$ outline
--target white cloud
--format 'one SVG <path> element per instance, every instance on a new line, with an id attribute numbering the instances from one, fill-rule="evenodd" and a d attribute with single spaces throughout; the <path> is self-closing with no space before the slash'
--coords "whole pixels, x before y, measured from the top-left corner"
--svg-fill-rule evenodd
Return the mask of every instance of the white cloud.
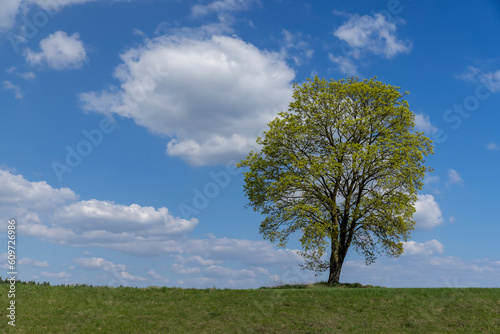
<path id="1" fill-rule="evenodd" d="M 31 80 L 36 78 L 36 75 L 32 72 L 23 72 L 25 73 L 20 73 L 19 76 L 27 80 Z"/>
<path id="2" fill-rule="evenodd" d="M 300 65 L 312 58 L 314 54 L 314 50 L 309 48 L 309 43 L 305 39 L 302 33 L 299 32 L 294 34 L 289 31 L 285 29 L 282 29 L 283 41 L 282 53 L 287 57 L 292 59 L 296 65 Z"/>
<path id="3" fill-rule="evenodd" d="M 14 25 L 16 16 L 20 9 L 20 5 L 22 0 L 2 0 L 0 3 L 0 31 L 10 29 Z"/>
<path id="4" fill-rule="evenodd" d="M 33 65 L 46 65 L 50 68 L 57 70 L 62 70 L 82 67 L 87 60 L 85 48 L 82 42 L 79 38 L 79 34 L 75 33 L 69 37 L 64 31 L 56 31 L 56 32 L 48 36 L 40 42 L 40 46 L 41 52 L 34 52 L 28 48 L 25 54 L 27 62 Z"/>
<path id="5" fill-rule="evenodd" d="M 20 260 L 19 259 L 18 264 L 23 265 L 32 265 L 38 267 L 48 267 L 49 265 L 48 260 L 40 261 L 29 258 L 24 258 Z"/>
<path id="6" fill-rule="evenodd" d="M 403 255 L 409 255 L 426 256 L 431 255 L 437 253 L 443 253 L 444 249 L 444 245 L 437 240 L 433 239 L 425 242 L 426 243 L 420 243 L 413 241 L 403 242 L 404 250 Z"/>
<path id="7" fill-rule="evenodd" d="M 194 5 L 191 9 L 191 13 L 194 17 L 198 17 L 207 15 L 213 13 L 221 14 L 222 13 L 232 12 L 246 10 L 250 7 L 249 6 L 256 0 L 218 0 L 205 5 Z"/>
<path id="8" fill-rule="evenodd" d="M 88 2 L 99 1 L 97 0 L 25 0 L 24 3 L 27 4 L 33 4 L 38 6 L 47 11 L 59 10 L 63 7 L 72 5 L 77 4 L 82 4 Z"/>
<path id="9" fill-rule="evenodd" d="M 4 90 L 12 90 L 16 99 L 22 99 L 23 95 L 19 87 L 14 84 L 10 81 L 3 81 L 3 84 Z"/>
<path id="10" fill-rule="evenodd" d="M 59 244 L 69 244 L 75 246 L 99 246 L 105 248 L 120 250 L 134 254 L 164 254 L 168 251 L 179 250 L 175 238 L 190 232 L 199 221 L 195 219 L 187 220 L 171 216 L 166 208 L 160 208 L 144 207 L 134 204 L 127 206 L 107 201 L 90 200 L 86 201 L 78 201 L 78 196 L 68 188 L 54 189 L 45 182 L 31 182 L 25 179 L 20 175 L 16 175 L 4 170 L 0 170 L 0 215 L 9 215 L 9 217 L 1 217 L 0 226 L 6 224 L 6 219 L 14 216 L 22 222 L 18 228 L 21 233 Z"/>
<path id="11" fill-rule="evenodd" d="M 126 281 L 145 281 L 146 279 L 142 277 L 132 275 L 126 271 L 126 266 L 121 264 L 115 264 L 102 258 L 91 257 L 93 258 L 77 258 L 73 259 L 74 262 L 82 267 L 82 268 L 92 270 L 100 270 L 105 272 L 109 272 L 117 279 L 122 282 L 122 285 L 128 285 Z"/>
<path id="12" fill-rule="evenodd" d="M 171 137 L 166 149 L 167 155 L 179 157 L 196 166 L 208 164 L 225 163 L 230 160 L 240 158 L 250 150 L 256 148 L 255 139 L 279 111 L 286 109 L 292 93 L 291 82 L 295 75 L 279 54 L 260 50 L 254 46 L 235 37 L 221 36 L 204 37 L 190 32 L 186 34 L 179 32 L 178 36 L 168 35 L 150 40 L 142 47 L 131 49 L 120 56 L 124 63 L 116 68 L 115 77 L 121 81 L 120 89 L 115 87 L 99 92 L 83 93 L 79 95 L 85 110 L 93 110 L 107 114 L 112 113 L 134 119 L 137 124 L 145 127 L 157 134 Z"/>
<path id="13" fill-rule="evenodd" d="M 0 170 L 0 229 L 6 229 L 7 219 L 14 216 L 23 224 L 18 224 L 18 235 L 28 235 L 43 241 L 75 247 L 87 247 L 91 246 L 115 250 L 136 256 L 154 257 L 167 257 L 172 260 L 172 272 L 177 275 L 193 275 L 209 277 L 212 285 L 227 287 L 245 287 L 258 285 L 256 279 L 265 280 L 277 272 L 282 271 L 283 280 L 289 279 L 284 270 L 288 267 L 295 267 L 304 261 L 294 249 L 280 249 L 267 241 L 259 241 L 216 237 L 212 234 L 206 239 L 192 239 L 187 236 L 199 221 L 195 219 L 185 220 L 171 216 L 166 208 L 155 208 L 136 205 L 121 205 L 109 201 L 87 200 L 79 200 L 77 195 L 68 188 L 54 189 L 45 182 L 31 182 L 8 171 Z M 117 264 L 99 257 L 74 258 L 74 263 L 83 269 L 105 271 L 108 277 L 119 285 L 127 285 L 131 282 L 144 282 L 146 278 L 129 274 L 125 265 Z M 48 261 L 41 261 L 25 258 L 19 262 L 41 267 L 48 265 Z M 44 278 L 59 279 L 69 278 L 65 274 L 45 273 Z M 161 272 L 148 272 L 148 279 L 153 278 L 160 282 Z M 187 285 L 204 286 L 202 282 L 189 281 Z M 112 284 L 110 280 L 103 284 Z"/>
<path id="14" fill-rule="evenodd" d="M 439 188 L 438 183 L 440 179 L 438 176 L 431 175 L 427 174 L 429 175 L 426 175 L 423 181 L 424 185 L 424 190 L 430 191 L 436 194 L 440 194 L 441 192 Z"/>
<path id="15" fill-rule="evenodd" d="M 497 287 L 500 280 L 500 266 L 496 266 L 494 261 L 486 259 L 482 260 L 465 261 L 458 257 L 452 256 L 441 257 L 433 255 L 440 253 L 441 247 L 436 242 L 432 254 L 416 254 L 412 256 L 402 256 L 397 259 L 382 258 L 374 264 L 367 266 L 361 261 L 345 261 L 341 278 L 343 282 L 359 282 L 363 284 L 379 285 L 389 287 Z"/>
<path id="16" fill-rule="evenodd" d="M 437 202 L 435 201 L 434 196 L 428 194 L 426 195 L 418 195 L 418 199 L 415 205 L 416 212 L 415 212 L 413 217 L 416 222 L 415 230 L 429 230 L 443 223 L 442 213 Z"/>
<path id="17" fill-rule="evenodd" d="M 424 114 L 415 114 L 415 126 L 416 130 L 425 132 L 429 134 L 433 134 L 437 132 L 437 128 L 431 124 L 429 116 Z"/>
<path id="18" fill-rule="evenodd" d="M 149 270 L 147 273 L 150 278 L 156 281 L 161 281 L 167 283 L 169 282 L 169 280 L 165 278 L 164 278 L 160 275 L 154 270 Z"/>
<path id="19" fill-rule="evenodd" d="M 277 249 L 270 242 L 227 238 L 219 238 L 215 239 L 207 239 L 189 240 L 185 242 L 184 247 L 185 254 L 192 255 L 202 255 L 204 258 L 216 261 L 241 261 L 244 265 L 257 266 L 278 264 L 295 265 L 303 262 L 303 258 L 299 255 L 297 250 L 285 249 Z"/>
<path id="20" fill-rule="evenodd" d="M 45 272 L 41 272 L 41 276 L 45 278 L 54 279 L 60 279 L 65 280 L 72 276 L 71 275 L 71 274 L 65 272 L 53 273 Z"/>
<path id="21" fill-rule="evenodd" d="M 106 259 L 93 257 L 91 258 L 78 258 L 72 259 L 75 263 L 86 269 L 94 270 L 113 271 L 111 270 L 118 271 L 122 271 L 126 270 L 126 266 L 119 264 L 114 264 L 113 262 L 105 260 Z"/>
<path id="22" fill-rule="evenodd" d="M 172 267 L 172 271 L 177 273 L 185 275 L 188 274 L 196 274 L 201 272 L 201 271 L 200 267 L 191 267 L 185 268 L 184 266 L 177 264 L 173 264 Z"/>
<path id="23" fill-rule="evenodd" d="M 63 7 L 95 1 L 100 1 L 98 0 L 0 0 L 0 32 L 9 30 L 16 24 L 16 18 L 19 14 L 24 15 L 30 11 L 30 9 L 37 6 L 42 9 L 50 13 L 61 10 Z M 129 0 L 112 0 L 114 1 L 131 1 Z M 111 0 L 104 0 L 110 2 Z"/>
<path id="24" fill-rule="evenodd" d="M 6 207 L 16 207 L 31 211 L 37 211 L 42 212 L 46 210 L 53 211 L 56 207 L 61 206 L 68 202 L 77 200 L 78 196 L 73 191 L 68 188 L 53 188 L 44 181 L 36 182 L 31 182 L 27 180 L 21 175 L 16 175 L 7 170 L 0 170 L 0 207 L 1 211 L 6 212 Z"/>
<path id="25" fill-rule="evenodd" d="M 500 150 L 500 146 L 496 143 L 495 142 L 491 142 L 486 146 L 488 150 L 494 151 L 498 151 Z"/>
<path id="26" fill-rule="evenodd" d="M 377 55 L 381 55 L 387 58 L 391 58 L 400 53 L 409 53 L 412 47 L 411 42 L 399 40 L 397 36 L 397 28 L 395 23 L 387 21 L 385 16 L 377 13 L 373 16 L 368 15 L 360 16 L 357 14 L 352 15 L 349 20 L 335 30 L 333 34 L 338 38 L 349 44 L 353 49 L 351 56 L 359 57 L 360 51 L 365 50 L 373 53 Z"/>
<path id="27" fill-rule="evenodd" d="M 77 233 L 83 233 L 86 231 L 97 231 L 105 227 L 107 232 L 116 233 L 136 233 L 141 232 L 141 236 L 159 236 L 184 234 L 193 229 L 197 222 L 178 219 L 170 215 L 167 208 L 142 207 L 136 204 L 128 206 L 122 205 L 107 201 L 100 201 L 94 200 L 76 202 L 58 209 L 54 215 L 55 220 L 60 221 L 60 226 L 72 226 L 72 230 Z"/>
<path id="28" fill-rule="evenodd" d="M 439 177 L 438 176 L 426 175 L 424 179 L 424 184 L 427 185 L 431 185 L 438 182 L 439 181 Z"/>
<path id="29" fill-rule="evenodd" d="M 453 169 L 449 169 L 447 172 L 448 174 L 448 184 L 457 184 L 463 186 L 464 182 L 460 175 L 457 171 Z"/>
<path id="30" fill-rule="evenodd" d="M 337 64 L 338 71 L 346 75 L 351 76 L 355 76 L 359 75 L 357 65 L 349 58 L 341 56 L 336 57 L 332 54 L 330 52 L 329 57 L 330 61 Z"/>
<path id="31" fill-rule="evenodd" d="M 500 92 L 500 70 L 489 72 L 485 72 L 473 66 L 469 66 L 464 72 L 456 76 L 456 78 L 484 85 L 491 93 Z"/>
<path id="32" fill-rule="evenodd" d="M 233 279 L 233 280 L 253 278 L 257 276 L 254 271 L 245 269 L 237 270 L 220 266 L 210 266 L 204 269 L 204 273 L 206 277 L 212 277 L 228 279 Z"/>

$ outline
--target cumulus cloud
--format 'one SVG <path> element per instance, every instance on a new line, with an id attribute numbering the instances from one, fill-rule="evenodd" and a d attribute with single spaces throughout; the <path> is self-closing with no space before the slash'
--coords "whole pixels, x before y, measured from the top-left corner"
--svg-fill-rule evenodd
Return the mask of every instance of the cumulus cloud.
<path id="1" fill-rule="evenodd" d="M 192 6 L 191 10 L 191 14 L 195 17 L 204 16 L 213 13 L 221 14 L 223 13 L 247 10 L 249 7 L 256 0 L 218 0 L 212 2 L 208 4 L 202 5 L 201 4 Z"/>
<path id="2" fill-rule="evenodd" d="M 494 151 L 498 151 L 500 150 L 500 146 L 496 143 L 495 142 L 491 142 L 489 143 L 488 143 L 486 147 L 487 147 L 488 150 Z"/>
<path id="3" fill-rule="evenodd" d="M 53 188 L 45 182 L 31 182 L 25 179 L 20 175 L 15 175 L 8 171 L 0 170 L 0 215 L 9 214 L 1 220 L 0 225 L 5 225 L 8 218 L 14 216 L 24 223 L 18 226 L 19 232 L 59 244 L 69 244 L 75 246 L 98 246 L 110 249 L 115 249 L 138 255 L 164 254 L 171 249 L 178 249 L 175 239 L 192 231 L 198 223 L 197 219 L 186 220 L 172 216 L 166 208 L 142 207 L 136 204 L 127 206 L 108 201 L 89 200 L 80 202 L 77 195 L 68 188 Z"/>
<path id="4" fill-rule="evenodd" d="M 65 272 L 53 273 L 45 272 L 41 272 L 41 276 L 45 278 L 54 279 L 65 280 L 71 277 L 71 274 Z"/>
<path id="5" fill-rule="evenodd" d="M 29 211 L 36 211 L 41 212 L 46 211 L 52 211 L 70 201 L 75 201 L 79 198 L 73 191 L 68 188 L 53 188 L 44 181 L 36 182 L 27 181 L 22 175 L 17 175 L 8 170 L 0 170 L 0 207 L 2 212 L 6 212 L 7 207 L 15 207 L 22 208 Z"/>
<path id="6" fill-rule="evenodd" d="M 420 246 L 425 244 L 418 244 L 416 248 L 420 249 L 420 253 L 409 256 L 407 247 L 403 256 L 397 259 L 382 258 L 374 264 L 367 266 L 361 261 L 345 261 L 341 280 L 345 282 L 360 282 L 364 284 L 371 284 L 389 287 L 497 287 L 500 280 L 500 266 L 493 260 L 488 259 L 465 261 L 455 256 L 437 256 L 442 250 L 439 242 L 430 243 L 426 246 Z M 428 248 L 433 248 L 431 255 Z"/>
<path id="7" fill-rule="evenodd" d="M 17 16 L 24 13 L 28 13 L 31 8 L 38 7 L 50 13 L 61 10 L 63 7 L 95 1 L 100 1 L 98 0 L 2 0 L 0 3 L 0 32 L 9 30 L 15 25 Z M 129 0 L 112 0 L 114 1 L 131 1 Z M 110 2 L 111 0 L 104 0 Z"/>
<path id="8" fill-rule="evenodd" d="M 10 81 L 3 81 L 3 84 L 4 90 L 12 90 L 16 99 L 22 99 L 23 97 L 23 95 L 20 88 L 14 84 Z"/>
<path id="9" fill-rule="evenodd" d="M 25 73 L 21 73 L 18 75 L 24 79 L 29 80 L 35 79 L 36 77 L 36 75 L 32 72 L 23 72 Z"/>
<path id="10" fill-rule="evenodd" d="M 302 33 L 293 33 L 285 29 L 282 30 L 283 40 L 283 44 L 282 51 L 287 57 L 292 59 L 296 65 L 300 65 L 306 61 L 312 58 L 314 54 L 314 50 L 309 48 L 309 44 L 306 40 Z"/>
<path id="11" fill-rule="evenodd" d="M 463 186 L 464 182 L 460 175 L 457 171 L 453 169 L 449 169 L 447 172 L 448 174 L 448 184 L 457 184 Z"/>
<path id="12" fill-rule="evenodd" d="M 165 278 L 164 278 L 154 270 L 149 270 L 147 273 L 150 278 L 156 281 L 161 281 L 167 283 L 169 282 L 169 280 Z"/>
<path id="13" fill-rule="evenodd" d="M 456 76 L 456 78 L 471 82 L 477 83 L 483 85 L 492 93 L 500 92 L 500 70 L 486 72 L 478 68 L 473 66 L 469 66 L 464 72 Z"/>
<path id="14" fill-rule="evenodd" d="M 48 260 L 40 261 L 29 258 L 24 258 L 20 260 L 19 259 L 18 264 L 23 265 L 32 265 L 38 267 L 48 267 L 49 265 L 49 264 Z"/>
<path id="15" fill-rule="evenodd" d="M 443 253 L 444 249 L 444 245 L 437 240 L 433 239 L 425 242 L 426 243 L 420 243 L 413 241 L 403 242 L 404 250 L 403 255 L 409 255 L 426 256 L 431 255 L 437 253 Z"/>
<path id="16" fill-rule="evenodd" d="M 97 0 L 25 0 L 24 3 L 27 4 L 31 4 L 36 5 L 47 11 L 55 10 L 59 10 L 63 7 L 72 5 L 77 4 L 82 4 L 88 2 L 99 1 Z"/>
<path id="17" fill-rule="evenodd" d="M 199 222 L 195 219 L 187 220 L 173 217 L 166 208 L 156 208 L 136 205 L 122 205 L 110 201 L 80 200 L 74 192 L 67 188 L 53 188 L 45 182 L 30 182 L 22 176 L 6 170 L 0 170 L 0 229 L 6 230 L 7 219 L 13 216 L 24 223 L 18 225 L 19 235 L 27 235 L 56 244 L 60 244 L 77 247 L 87 247 L 91 246 L 115 250 L 136 256 L 155 257 L 167 257 L 171 259 L 173 272 L 179 275 L 210 275 L 213 282 L 220 286 L 228 286 L 228 280 L 220 277 L 220 273 L 234 265 L 244 267 L 234 271 L 227 271 L 233 281 L 230 286 L 244 287 L 245 274 L 254 279 L 257 274 L 266 277 L 275 273 L 268 273 L 268 269 L 278 270 L 288 266 L 295 267 L 303 261 L 297 250 L 287 249 L 278 249 L 267 241 L 261 241 L 227 238 L 217 238 L 213 235 L 206 239 L 192 239 L 187 236 Z M 117 264 L 99 257 L 75 258 L 74 263 L 87 270 L 98 270 L 112 274 L 114 280 L 118 280 L 118 284 L 143 281 L 143 277 L 135 276 L 127 272 L 125 265 Z M 48 265 L 48 261 L 39 261 L 25 257 L 20 263 L 42 267 Z M 57 279 L 66 278 L 53 273 L 43 277 Z M 253 270 L 252 274 L 243 270 Z M 149 277 L 156 276 L 150 272 Z"/>
<path id="18" fill-rule="evenodd" d="M 434 196 L 427 194 L 425 195 L 418 195 L 418 199 L 415 205 L 416 212 L 415 212 L 413 217 L 416 222 L 415 230 L 429 230 L 443 223 L 442 213 L 437 202 L 435 201 Z"/>
<path id="19" fill-rule="evenodd" d="M 427 115 L 418 113 L 416 114 L 415 115 L 415 129 L 418 131 L 422 131 L 427 133 L 431 135 L 436 133 L 438 129 L 433 125 L 430 121 L 429 115 Z"/>
<path id="20" fill-rule="evenodd" d="M 107 272 L 111 272 L 115 277 L 115 278 L 126 281 L 126 280 L 135 281 L 145 281 L 146 279 L 142 277 L 132 275 L 126 271 L 126 266 L 121 264 L 115 264 L 102 258 L 91 257 L 93 258 L 77 258 L 73 259 L 74 262 L 82 267 L 82 268 L 92 270 L 99 270 Z"/>
<path id="21" fill-rule="evenodd" d="M 35 52 L 29 49 L 27 49 L 25 53 L 26 61 L 32 65 L 45 65 L 56 70 L 62 70 L 82 67 L 87 60 L 87 56 L 85 48 L 82 41 L 79 38 L 78 32 L 68 37 L 67 32 L 57 31 L 40 41 L 40 52 Z"/>
<path id="22" fill-rule="evenodd" d="M 185 244 L 185 254 L 192 255 L 203 255 L 205 258 L 218 261 L 240 261 L 245 265 L 255 266 L 279 264 L 290 265 L 296 265 L 303 262 L 303 258 L 299 255 L 297 250 L 285 249 L 276 249 L 271 243 L 264 241 L 257 241 L 241 239 L 223 238 L 218 238 L 214 239 L 208 239 L 188 240 Z"/>
<path id="23" fill-rule="evenodd" d="M 145 127 L 156 134 L 170 137 L 166 151 L 169 156 L 179 157 L 195 166 L 221 163 L 240 158 L 250 150 L 256 148 L 255 139 L 279 111 L 286 109 L 292 93 L 291 83 L 295 74 L 280 54 L 260 50 L 254 46 L 235 37 L 216 35 L 210 37 L 195 34 L 191 31 L 162 36 L 148 41 L 141 47 L 131 49 L 121 55 L 122 63 L 115 69 L 115 77 L 121 82 L 120 86 L 97 92 L 81 93 L 80 98 L 84 110 L 91 110 L 107 114 L 112 113 L 133 119 L 137 124 Z"/>
<path id="24" fill-rule="evenodd" d="M 358 70 L 357 66 L 351 59 L 347 57 L 339 56 L 337 57 L 330 53 L 329 58 L 333 63 L 337 64 L 337 67 L 338 71 L 346 75 L 351 76 L 357 76 L 358 74 Z"/>
<path id="25" fill-rule="evenodd" d="M 377 13 L 373 16 L 368 15 L 360 16 L 356 14 L 350 16 L 349 20 L 336 29 L 333 34 L 342 41 L 344 41 L 353 49 L 350 55 L 356 58 L 360 58 L 361 52 L 366 51 L 389 58 L 393 57 L 400 53 L 410 53 L 412 46 L 411 42 L 398 39 L 397 34 L 397 27 L 395 23 L 387 21 L 385 16 Z"/>
<path id="26" fill-rule="evenodd" d="M 0 31 L 10 29 L 14 25 L 16 16 L 18 14 L 22 0 L 2 0 L 0 3 Z"/>

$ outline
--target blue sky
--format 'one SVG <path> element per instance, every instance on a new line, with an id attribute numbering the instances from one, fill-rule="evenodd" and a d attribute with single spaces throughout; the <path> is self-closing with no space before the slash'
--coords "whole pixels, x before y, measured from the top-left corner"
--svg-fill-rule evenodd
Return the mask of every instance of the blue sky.
<path id="1" fill-rule="evenodd" d="M 327 1 L 245 0 L 191 1 L 158 0 L 136 1 L 86 0 L 4 0 L 0 5 L 0 241 L 2 258 L 6 258 L 7 219 L 17 218 L 17 254 L 19 278 L 60 284 L 81 283 L 104 285 L 252 288 L 284 282 L 307 282 L 324 279 L 299 269 L 298 236 L 282 249 L 263 240 L 257 232 L 261 217 L 245 207 L 242 173 L 233 166 L 250 151 L 269 121 L 291 101 L 292 86 L 316 75 L 337 80 L 347 76 L 374 77 L 411 93 L 406 97 L 416 116 L 416 126 L 435 140 L 435 154 L 427 162 L 435 171 L 427 177 L 416 206 L 416 228 L 401 257 L 394 259 L 381 256 L 369 267 L 352 248 L 344 265 L 340 281 L 398 287 L 500 286 L 500 219 L 498 215 L 500 146 L 499 124 L 500 86 L 500 5 L 495 1 Z M 7 276 L 6 260 L 0 266 Z"/>

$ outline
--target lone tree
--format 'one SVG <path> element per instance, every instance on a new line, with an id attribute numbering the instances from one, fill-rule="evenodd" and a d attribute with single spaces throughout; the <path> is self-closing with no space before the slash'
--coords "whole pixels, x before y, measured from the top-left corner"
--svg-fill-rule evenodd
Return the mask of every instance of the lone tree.
<path id="1" fill-rule="evenodd" d="M 402 240 L 407 241 L 415 223 L 412 219 L 418 190 L 422 189 L 422 181 L 426 172 L 432 170 L 424 165 L 424 157 L 433 153 L 432 141 L 421 132 L 414 131 L 414 116 L 398 87 L 385 84 L 374 79 L 360 81 L 357 77 L 336 81 L 316 78 L 301 85 L 294 84 L 294 96 L 287 112 L 282 112 L 271 122 L 263 138 L 258 138 L 257 143 L 262 145 L 260 153 L 252 152 L 237 166 L 250 168 L 245 172 L 245 192 L 253 209 L 266 216 L 259 228 L 265 239 L 279 242 L 279 246 L 284 247 L 293 232 L 300 232 L 305 264 L 301 268 L 313 270 L 318 274 L 329 269 L 328 284 L 338 283 L 342 266 L 350 246 L 354 245 L 358 253 L 363 254 L 367 264 L 373 263 L 377 253 L 398 257 L 403 251 Z M 328 248 L 330 257 L 323 257 Z"/>

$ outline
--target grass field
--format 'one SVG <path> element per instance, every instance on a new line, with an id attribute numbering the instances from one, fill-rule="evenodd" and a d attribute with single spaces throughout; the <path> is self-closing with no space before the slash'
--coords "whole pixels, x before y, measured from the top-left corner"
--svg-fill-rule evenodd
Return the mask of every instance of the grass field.
<path id="1" fill-rule="evenodd" d="M 0 314 L 0 332 L 5 333 L 325 333 L 500 333 L 500 289 L 472 288 L 436 288 L 432 289 L 414 288 L 333 288 L 322 285 L 306 286 L 286 286 L 277 288 L 238 290 L 160 288 L 125 288 L 68 286 L 16 285 L 16 329 L 7 324 L 8 285 L 2 283 L 0 290 L 2 304 Z"/>

